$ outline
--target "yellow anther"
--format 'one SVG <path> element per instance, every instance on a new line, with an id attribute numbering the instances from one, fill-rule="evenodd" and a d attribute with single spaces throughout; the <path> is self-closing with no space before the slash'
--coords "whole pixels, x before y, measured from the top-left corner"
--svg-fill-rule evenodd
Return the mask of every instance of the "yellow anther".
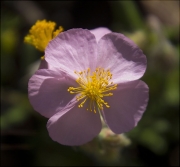
<path id="1" fill-rule="evenodd" d="M 55 29 L 56 23 L 54 22 L 43 20 L 42 21 L 38 20 L 31 28 L 28 35 L 24 37 L 24 42 L 28 43 L 34 46 L 39 50 L 44 52 L 45 49 L 48 43 L 61 32 L 63 31 L 63 28 L 60 26 L 55 32 Z"/>
<path id="2" fill-rule="evenodd" d="M 68 91 L 71 93 L 75 93 L 79 94 L 76 98 L 77 102 L 78 101 L 85 98 L 86 99 L 77 106 L 79 107 L 83 107 L 84 104 L 87 100 L 88 98 L 89 106 L 87 109 L 87 110 L 94 111 L 95 114 L 97 110 L 103 110 L 103 106 L 107 107 L 108 108 L 110 107 L 108 103 L 103 100 L 103 97 L 107 96 L 111 96 L 114 94 L 112 93 L 106 93 L 106 92 L 117 89 L 117 84 L 113 84 L 113 82 L 109 81 L 112 79 L 112 75 L 110 71 L 111 70 L 106 70 L 102 68 L 96 68 L 96 70 L 95 71 L 91 73 L 91 71 L 89 67 L 87 70 L 81 71 L 80 72 L 74 71 L 74 72 L 78 77 L 79 78 L 75 81 L 79 84 L 79 87 L 75 88 L 73 87 L 69 87 Z"/>
<path id="3" fill-rule="evenodd" d="M 46 58 L 43 56 L 41 56 L 41 60 L 44 60 Z"/>

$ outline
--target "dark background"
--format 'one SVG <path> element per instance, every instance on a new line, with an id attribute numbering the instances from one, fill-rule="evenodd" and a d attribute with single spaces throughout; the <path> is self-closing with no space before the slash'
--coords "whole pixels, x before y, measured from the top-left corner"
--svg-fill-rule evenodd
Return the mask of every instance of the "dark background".
<path id="1" fill-rule="evenodd" d="M 1 160 L 1 166 L 22 166 L 26 165 L 31 166 L 93 166 L 104 165 L 129 166 L 179 166 L 179 1 L 105 1 L 101 2 L 87 1 L 22 1 L 3 1 L 1 4 Z M 76 147 L 63 146 L 51 140 L 46 129 L 46 125 L 47 119 L 34 111 L 28 100 L 27 87 L 28 80 L 37 68 L 37 64 L 43 53 L 35 49 L 34 47 L 24 43 L 24 38 L 33 24 L 38 20 L 43 19 L 50 20 L 56 22 L 58 26 L 63 26 L 65 31 L 72 28 L 80 28 L 93 29 L 99 27 L 106 27 L 116 32 L 123 33 L 135 42 L 143 51 L 147 58 L 148 63 L 147 70 L 142 80 L 146 82 L 150 89 L 150 97 L 147 109 L 137 127 L 125 134 L 132 143 L 128 146 L 116 149 L 115 147 L 111 146 L 100 148 L 91 147 L 90 151 L 86 148 L 93 143 L 88 143 L 84 146 Z M 118 158 L 117 162 L 107 156 L 101 156 L 101 150 L 108 152 L 109 148 Z M 106 164 L 108 157 L 110 160 Z"/>

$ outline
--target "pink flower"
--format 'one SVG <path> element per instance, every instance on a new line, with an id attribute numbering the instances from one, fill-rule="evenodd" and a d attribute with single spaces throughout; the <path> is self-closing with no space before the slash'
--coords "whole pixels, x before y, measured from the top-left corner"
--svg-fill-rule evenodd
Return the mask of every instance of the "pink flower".
<path id="1" fill-rule="evenodd" d="M 48 118 L 47 128 L 50 136 L 53 140 L 65 145 L 81 145 L 91 140 L 100 132 L 102 127 L 100 115 L 104 118 L 105 122 L 114 133 L 123 133 L 128 131 L 135 127 L 142 116 L 146 108 L 148 100 L 148 87 L 143 81 L 139 80 L 143 75 L 146 69 L 146 57 L 138 47 L 129 39 L 122 34 L 106 31 L 103 33 L 98 29 L 91 33 L 89 30 L 81 29 L 72 29 L 61 33 L 49 43 L 45 51 L 45 59 L 48 63 L 50 69 L 38 69 L 29 81 L 29 85 L 28 89 L 29 93 L 29 99 L 34 109 L 44 116 Z"/>
<path id="2" fill-rule="evenodd" d="M 111 32 L 112 31 L 107 28 L 103 27 L 98 27 L 100 28 L 96 28 L 89 31 L 94 34 L 96 38 L 97 43 L 103 35 L 104 36 L 106 34 Z M 48 64 L 44 58 L 44 57 L 45 56 L 41 57 L 41 61 L 39 67 L 39 69 L 42 69 L 47 68 L 45 69 L 49 68 Z"/>
<path id="3" fill-rule="evenodd" d="M 89 31 L 94 34 L 97 42 L 101 39 L 104 35 L 109 33 L 112 32 L 112 31 L 107 28 L 103 27 L 98 27 L 100 28 L 96 28 Z"/>

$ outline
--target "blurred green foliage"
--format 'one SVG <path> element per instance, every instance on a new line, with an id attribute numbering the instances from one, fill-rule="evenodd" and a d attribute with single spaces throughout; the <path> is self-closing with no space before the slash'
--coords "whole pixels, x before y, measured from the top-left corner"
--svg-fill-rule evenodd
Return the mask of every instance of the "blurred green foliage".
<path id="1" fill-rule="evenodd" d="M 137 127 L 126 134 L 131 141 L 131 145 L 117 149 L 111 146 L 111 150 L 115 150 L 118 161 L 108 162 L 107 157 L 103 154 L 98 153 L 98 148 L 105 152 L 110 148 L 100 148 L 97 139 L 81 147 L 73 147 L 63 146 L 51 140 L 46 129 L 46 124 L 47 120 L 34 111 L 28 100 L 27 87 L 28 80 L 31 76 L 38 66 L 34 66 L 32 71 L 28 71 L 31 64 L 39 60 L 43 53 L 38 52 L 35 48 L 23 43 L 24 37 L 28 32 L 33 23 L 30 20 L 43 19 L 42 16 L 46 16 L 45 19 L 54 21 L 68 29 L 73 28 L 77 26 L 78 18 L 82 21 L 83 28 L 90 29 L 86 26 L 87 18 L 93 13 L 87 13 L 79 9 L 80 2 L 69 1 L 37 2 L 33 1 L 21 2 L 3 1 L 1 8 L 1 105 L 1 129 L 2 133 L 1 138 L 1 162 L 2 166 L 7 165 L 16 166 L 14 165 L 51 166 L 84 166 L 108 165 L 131 166 L 139 165 L 144 166 L 154 165 L 169 166 L 177 166 L 179 163 L 179 64 L 179 22 L 171 26 L 158 19 L 158 16 L 153 15 L 153 9 L 150 14 L 146 10 L 141 2 L 129 1 L 123 1 L 101 2 L 101 12 L 95 2 L 88 3 L 94 7 L 94 11 L 98 14 L 98 18 L 93 18 L 96 22 L 89 22 L 90 27 L 104 26 L 114 31 L 123 33 L 133 40 L 143 51 L 147 58 L 148 63 L 147 70 L 142 80 L 146 82 L 150 89 L 149 102 L 147 109 Z M 35 16 L 30 13 L 24 13 L 27 11 L 39 10 L 41 14 Z M 108 14 L 107 20 L 102 19 L 104 13 Z M 78 15 L 72 15 L 77 11 Z M 106 142 L 104 139 L 99 143 Z M 19 160 L 25 158 L 24 162 Z M 57 19 L 61 19 L 61 24 Z M 179 10 L 174 8 L 171 10 Z M 97 24 L 98 22 L 102 25 Z"/>

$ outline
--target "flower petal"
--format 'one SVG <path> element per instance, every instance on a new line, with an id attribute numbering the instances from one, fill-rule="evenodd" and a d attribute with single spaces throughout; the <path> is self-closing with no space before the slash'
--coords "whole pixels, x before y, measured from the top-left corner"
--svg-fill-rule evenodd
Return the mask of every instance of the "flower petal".
<path id="1" fill-rule="evenodd" d="M 40 60 L 39 70 L 40 69 L 48 69 L 48 64 L 46 60 L 44 59 L 42 60 Z"/>
<path id="2" fill-rule="evenodd" d="M 108 103 L 111 107 L 108 109 L 104 108 L 104 110 L 103 114 L 106 122 L 112 131 L 116 133 L 122 133 L 126 132 L 130 130 L 137 125 L 138 122 L 141 118 L 146 108 L 148 100 L 148 87 L 143 81 L 139 80 L 135 81 L 118 85 L 118 90 L 113 92 L 113 96 L 104 98 Z"/>
<path id="3" fill-rule="evenodd" d="M 51 41 L 49 43 L 45 51 L 45 57 L 46 61 L 50 64 L 50 67 L 53 66 L 60 69 L 60 70 L 65 72 L 72 76 L 72 77 L 77 78 L 77 75 L 73 73 L 75 70 L 79 72 L 80 71 L 86 70 L 87 68 L 91 68 L 93 72 L 95 68 L 95 64 L 97 57 L 97 43 L 95 37 L 89 30 L 79 29 L 72 29 L 61 33 L 55 38 Z"/>
<path id="4" fill-rule="evenodd" d="M 94 34 L 96 38 L 97 43 L 104 35 L 109 33 L 112 32 L 112 31 L 107 28 L 103 27 L 98 27 L 100 28 L 96 28 L 89 31 Z"/>
<path id="5" fill-rule="evenodd" d="M 107 34 L 101 38 L 98 44 L 99 54 L 97 66 L 100 67 L 107 69 L 111 69 L 110 70 L 113 75 L 113 79 L 112 77 L 114 83 L 122 83 L 124 82 L 136 80 L 142 77 L 146 69 L 146 65 L 147 61 L 146 58 L 141 49 L 139 49 L 137 45 L 132 41 L 126 37 L 122 34 L 118 33 L 110 33 L 108 34 Z"/>
<path id="6" fill-rule="evenodd" d="M 50 118 L 47 124 L 47 128 L 49 132 L 50 137 L 55 141 L 56 141 L 61 144 L 66 145 L 75 146 L 84 144 L 92 140 L 100 131 L 102 127 L 102 126 L 99 114 L 96 114 L 92 112 L 86 110 L 85 105 L 83 108 L 79 108 L 76 104 L 73 108 L 69 108 L 65 107 L 62 112 L 62 110 Z"/>
<path id="7" fill-rule="evenodd" d="M 75 85 L 76 85 L 75 81 L 74 81 L 63 73 L 52 71 L 48 69 L 40 69 L 31 77 L 29 81 L 28 86 L 29 99 L 31 104 L 35 110 L 44 116 L 49 118 L 57 112 L 58 111 L 55 110 L 64 108 L 67 104 L 74 97 L 67 90 L 70 86 Z"/>

